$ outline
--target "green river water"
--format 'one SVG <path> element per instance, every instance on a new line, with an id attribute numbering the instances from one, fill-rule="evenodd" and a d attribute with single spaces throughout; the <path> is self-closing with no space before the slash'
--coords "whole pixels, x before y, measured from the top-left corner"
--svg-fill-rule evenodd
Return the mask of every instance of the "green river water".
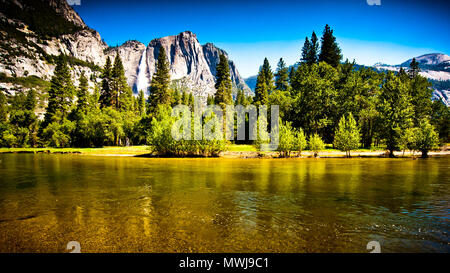
<path id="1" fill-rule="evenodd" d="M 79 241 L 82 252 L 369 252 L 366 248 L 368 241 L 379 241 L 382 252 L 450 252 L 450 157 L 432 158 L 424 160 L 375 158 L 325 159 L 247 159 L 200 158 L 168 159 L 125 157 L 108 157 L 77 155 L 17 154 L 2 154 L 0 158 L 0 252 L 68 252 L 65 247 L 69 241 Z"/>

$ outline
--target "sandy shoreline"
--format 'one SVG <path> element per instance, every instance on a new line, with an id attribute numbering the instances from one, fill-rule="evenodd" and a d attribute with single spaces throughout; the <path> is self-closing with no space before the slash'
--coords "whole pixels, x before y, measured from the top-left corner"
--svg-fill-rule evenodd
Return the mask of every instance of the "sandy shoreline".
<path id="1" fill-rule="evenodd" d="M 59 154 L 82 155 L 112 157 L 134 157 L 157 158 L 162 156 L 153 155 L 148 150 L 115 152 L 94 152 L 96 151 L 84 152 L 76 149 L 64 150 L 55 150 L 42 148 L 44 149 L 25 149 L 21 150 L 13 149 L 6 149 L 0 150 L 0 154 Z M 239 151 L 225 151 L 220 153 L 218 157 L 214 158 L 242 159 L 251 158 L 281 158 L 278 152 Z M 382 150 L 372 151 L 360 151 L 356 150 L 356 151 L 351 152 L 351 157 L 358 158 L 373 158 L 388 157 L 387 152 Z M 334 150 L 330 151 L 325 150 L 319 153 L 319 158 L 345 158 L 345 152 L 338 151 Z M 421 153 L 403 152 L 396 151 L 394 153 L 396 157 L 405 158 L 420 157 Z M 297 152 L 292 152 L 290 157 L 286 158 L 313 158 L 313 152 L 309 151 L 303 151 L 300 157 Z M 450 155 L 450 150 L 442 150 L 440 151 L 431 151 L 427 154 L 431 157 L 445 156 Z M 183 158 L 181 157 L 173 157 L 176 158 Z"/>

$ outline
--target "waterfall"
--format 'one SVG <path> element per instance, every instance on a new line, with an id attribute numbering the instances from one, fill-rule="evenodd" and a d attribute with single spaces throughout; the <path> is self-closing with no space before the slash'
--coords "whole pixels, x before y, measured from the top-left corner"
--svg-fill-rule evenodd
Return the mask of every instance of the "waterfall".
<path id="1" fill-rule="evenodd" d="M 147 60 L 146 55 L 147 47 L 143 52 L 143 53 L 140 60 L 138 71 L 136 86 L 137 87 L 137 91 L 143 90 L 145 95 L 148 93 L 147 89 L 149 85 L 148 83 L 147 72 Z"/>

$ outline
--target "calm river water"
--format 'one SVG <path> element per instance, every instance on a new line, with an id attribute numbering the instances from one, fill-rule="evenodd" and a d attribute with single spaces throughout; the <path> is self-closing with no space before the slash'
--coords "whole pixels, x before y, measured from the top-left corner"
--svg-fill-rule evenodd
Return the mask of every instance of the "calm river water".
<path id="1" fill-rule="evenodd" d="M 380 243 L 382 252 L 450 252 L 450 157 L 432 158 L 424 160 L 371 158 L 332 159 L 158 159 L 123 157 L 103 157 L 76 155 L 62 155 L 2 154 L 0 158 L 0 252 L 67 252 L 66 246 L 69 241 L 78 241 L 81 245 L 81 252 L 366 252 L 367 243 L 374 240 Z"/>

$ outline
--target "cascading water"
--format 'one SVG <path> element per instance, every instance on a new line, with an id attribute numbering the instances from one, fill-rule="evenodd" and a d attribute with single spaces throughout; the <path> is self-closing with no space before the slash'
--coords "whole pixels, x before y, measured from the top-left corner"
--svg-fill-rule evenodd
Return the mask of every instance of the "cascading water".
<path id="1" fill-rule="evenodd" d="M 143 90 L 145 95 L 146 94 L 147 94 L 148 83 L 147 72 L 147 60 L 146 55 L 147 47 L 143 52 L 139 65 L 137 79 L 136 88 L 137 86 L 137 91 Z"/>

